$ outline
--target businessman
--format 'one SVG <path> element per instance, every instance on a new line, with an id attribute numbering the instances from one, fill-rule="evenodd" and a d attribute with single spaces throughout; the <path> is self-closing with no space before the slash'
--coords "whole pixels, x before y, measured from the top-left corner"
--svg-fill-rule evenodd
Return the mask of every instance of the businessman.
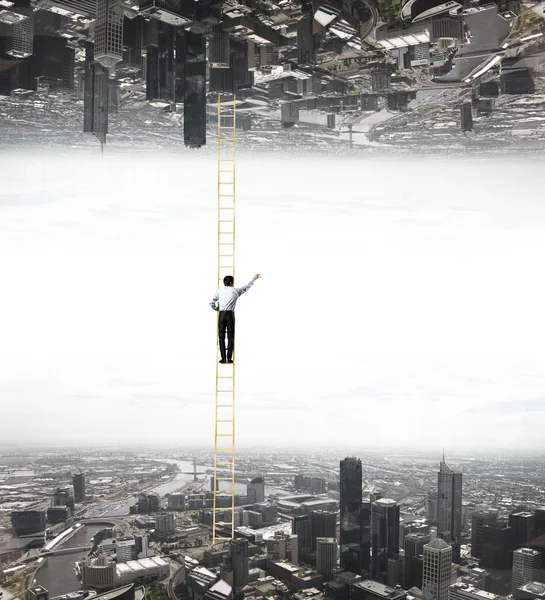
<path id="1" fill-rule="evenodd" d="M 234 288 L 234 277 L 230 275 L 223 278 L 224 287 L 218 290 L 209 305 L 215 310 L 219 310 L 218 329 L 219 344 L 221 357 L 220 363 L 233 363 L 234 342 L 235 332 L 235 309 L 238 298 L 244 293 L 249 290 L 256 280 L 260 278 L 260 274 L 256 274 L 248 284 L 239 288 Z M 228 342 L 227 351 L 226 353 L 225 336 L 227 332 Z"/>

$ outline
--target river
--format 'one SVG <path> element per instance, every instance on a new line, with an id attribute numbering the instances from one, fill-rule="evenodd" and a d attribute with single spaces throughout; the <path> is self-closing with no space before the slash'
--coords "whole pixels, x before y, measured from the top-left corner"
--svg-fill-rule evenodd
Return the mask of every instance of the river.
<path id="1" fill-rule="evenodd" d="M 60 595 L 80 589 L 80 584 L 76 577 L 74 570 L 74 563 L 84 559 L 88 553 L 88 549 L 80 553 L 76 553 L 51 557 L 44 561 L 45 563 L 38 572 L 36 579 L 36 583 L 44 587 L 48 590 L 50 598 Z M 88 525 L 83 527 L 65 543 L 69 548 L 81 546 L 89 545 L 91 539 L 99 530 L 104 529 L 105 525 Z"/>
<path id="2" fill-rule="evenodd" d="M 80 585 L 73 570 L 75 562 L 85 558 L 87 551 L 79 553 L 50 557 L 38 572 L 36 584 L 44 586 L 48 590 L 51 597 L 62 595 L 80 589 Z M 173 479 L 165 483 L 160 484 L 151 490 L 161 496 L 174 492 L 193 480 L 193 463 L 188 461 L 165 460 L 161 462 L 176 463 L 180 470 Z M 129 514 L 129 506 L 135 503 L 135 497 L 121 502 L 115 502 L 89 513 L 89 516 L 98 517 L 121 517 Z M 75 547 L 81 545 L 88 545 L 89 541 L 99 530 L 103 529 L 106 525 L 87 525 L 79 531 L 65 543 L 67 547 Z M 236 483 L 236 493 L 246 494 L 246 485 Z M 197 473 L 205 473 L 206 466 L 197 466 Z M 225 485 L 219 487 L 225 490 Z M 220 482 L 225 484 L 229 482 Z"/>

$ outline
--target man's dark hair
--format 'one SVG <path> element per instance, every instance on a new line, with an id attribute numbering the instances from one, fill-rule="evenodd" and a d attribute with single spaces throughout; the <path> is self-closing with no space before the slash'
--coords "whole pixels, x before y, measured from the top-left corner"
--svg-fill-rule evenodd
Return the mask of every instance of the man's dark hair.
<path id="1" fill-rule="evenodd" d="M 227 276 L 225 276 L 223 280 L 224 285 L 228 287 L 233 286 L 234 282 L 234 280 L 233 276 L 229 275 Z"/>

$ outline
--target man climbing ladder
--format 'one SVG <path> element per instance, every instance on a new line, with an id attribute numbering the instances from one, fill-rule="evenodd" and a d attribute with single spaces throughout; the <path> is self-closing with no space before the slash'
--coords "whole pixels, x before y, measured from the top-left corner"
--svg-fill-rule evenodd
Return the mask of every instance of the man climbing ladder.
<path id="1" fill-rule="evenodd" d="M 235 330 L 235 308 L 239 296 L 248 291 L 255 281 L 261 277 L 260 274 L 256 274 L 248 284 L 239 288 L 234 288 L 234 277 L 230 275 L 223 278 L 224 287 L 218 290 L 209 305 L 215 310 L 219 310 L 218 329 L 219 344 L 221 357 L 220 363 L 233 363 L 234 342 Z M 228 342 L 227 351 L 226 353 L 225 336 L 227 332 Z"/>

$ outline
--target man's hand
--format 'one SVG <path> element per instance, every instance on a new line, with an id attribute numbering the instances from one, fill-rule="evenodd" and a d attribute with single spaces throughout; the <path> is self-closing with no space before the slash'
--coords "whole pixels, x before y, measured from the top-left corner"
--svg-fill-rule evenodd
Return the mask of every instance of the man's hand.
<path id="1" fill-rule="evenodd" d="M 259 274 L 255 274 L 253 279 L 256 280 L 262 277 L 261 276 L 260 274 Z"/>

